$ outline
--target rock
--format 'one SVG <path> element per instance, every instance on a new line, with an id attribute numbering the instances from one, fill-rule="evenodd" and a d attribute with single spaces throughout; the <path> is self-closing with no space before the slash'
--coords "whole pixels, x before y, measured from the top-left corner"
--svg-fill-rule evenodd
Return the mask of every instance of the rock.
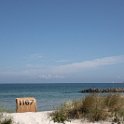
<path id="1" fill-rule="evenodd" d="M 80 92 L 83 93 L 112 93 L 110 92 L 114 93 L 119 92 L 119 93 L 124 92 L 124 88 L 103 88 L 105 89 L 97 88 L 91 88 L 87 89 L 84 89 Z"/>

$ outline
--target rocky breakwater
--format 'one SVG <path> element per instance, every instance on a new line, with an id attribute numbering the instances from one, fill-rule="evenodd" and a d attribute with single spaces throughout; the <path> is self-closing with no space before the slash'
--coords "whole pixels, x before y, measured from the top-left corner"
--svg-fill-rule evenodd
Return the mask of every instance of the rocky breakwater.
<path id="1" fill-rule="evenodd" d="M 90 88 L 88 89 L 84 89 L 80 92 L 83 93 L 120 93 L 124 92 L 124 88 Z"/>

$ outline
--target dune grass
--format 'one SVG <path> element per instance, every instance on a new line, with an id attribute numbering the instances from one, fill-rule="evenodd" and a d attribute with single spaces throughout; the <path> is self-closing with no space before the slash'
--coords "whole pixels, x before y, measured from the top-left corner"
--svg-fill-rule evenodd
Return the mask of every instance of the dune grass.
<path id="1" fill-rule="evenodd" d="M 2 106 L 0 106 L 0 124 L 12 124 L 13 122 L 12 123 L 12 118 L 10 116 L 6 116 L 2 113 L 8 112 L 12 112 L 11 111 Z"/>
<path id="2" fill-rule="evenodd" d="M 110 120 L 112 122 L 118 122 L 116 123 L 124 122 L 124 96 L 117 94 L 110 94 L 105 96 L 101 96 L 97 94 L 89 94 L 89 95 L 82 99 L 77 101 L 68 102 L 64 104 L 50 115 L 53 121 L 55 122 L 59 122 L 64 124 L 66 120 L 67 121 L 70 121 L 72 119 L 84 119 L 84 118 L 88 120 L 93 122 L 95 121 L 106 120 Z"/>
<path id="3" fill-rule="evenodd" d="M 6 116 L 2 113 L 0 113 L 0 124 L 13 124 L 12 118 L 10 116 Z"/>

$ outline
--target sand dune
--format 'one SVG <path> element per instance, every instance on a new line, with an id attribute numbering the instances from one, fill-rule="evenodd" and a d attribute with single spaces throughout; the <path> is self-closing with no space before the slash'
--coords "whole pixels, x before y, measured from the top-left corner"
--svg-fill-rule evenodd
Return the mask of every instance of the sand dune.
<path id="1" fill-rule="evenodd" d="M 54 123 L 49 116 L 50 112 L 48 111 L 44 112 L 40 112 L 32 113 L 34 112 L 20 113 L 15 113 L 7 114 L 7 116 L 11 116 L 13 119 L 14 124 L 61 124 L 59 123 Z M 81 120 L 72 120 L 71 122 L 67 122 L 64 124 L 112 124 L 109 122 L 97 122 L 93 123 Z"/>

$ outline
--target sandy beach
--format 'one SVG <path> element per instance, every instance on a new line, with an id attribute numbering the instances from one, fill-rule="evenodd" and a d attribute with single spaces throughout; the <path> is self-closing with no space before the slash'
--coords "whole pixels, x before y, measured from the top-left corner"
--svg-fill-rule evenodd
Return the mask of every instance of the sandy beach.
<path id="1" fill-rule="evenodd" d="M 49 116 L 49 114 L 52 112 L 48 111 L 44 111 L 46 112 L 34 112 L 36 113 L 32 112 L 20 113 L 14 113 L 6 114 L 4 115 L 11 116 L 13 120 L 13 124 L 61 124 L 59 123 L 54 123 Z M 65 124 L 111 124 L 111 122 L 96 122 L 92 123 L 94 122 L 89 122 L 85 120 L 86 121 L 82 120 L 71 120 L 71 122 L 65 122 Z"/>

